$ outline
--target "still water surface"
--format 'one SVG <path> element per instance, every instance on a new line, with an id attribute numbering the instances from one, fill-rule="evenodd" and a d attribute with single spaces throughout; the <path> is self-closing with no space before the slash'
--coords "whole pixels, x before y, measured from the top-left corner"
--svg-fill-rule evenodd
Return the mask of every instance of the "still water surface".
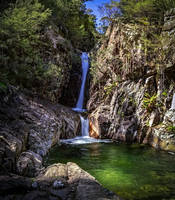
<path id="1" fill-rule="evenodd" d="M 80 167 L 87 171 L 92 175 L 106 188 L 115 192 L 122 197 L 127 200 L 175 200 L 175 156 L 163 151 L 158 151 L 149 147 L 140 145 L 127 145 L 111 143 L 92 143 L 94 144 L 74 145 L 63 145 L 53 148 L 49 155 L 47 159 L 47 164 L 51 164 L 59 162 L 65 163 L 69 162 L 73 162 L 77 163 Z"/>

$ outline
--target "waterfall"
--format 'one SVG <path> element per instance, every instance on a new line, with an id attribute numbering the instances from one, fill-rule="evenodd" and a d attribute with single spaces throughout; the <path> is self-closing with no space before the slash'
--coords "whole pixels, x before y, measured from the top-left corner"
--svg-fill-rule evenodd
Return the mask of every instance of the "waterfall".
<path id="1" fill-rule="evenodd" d="M 174 93 L 172 101 L 171 108 L 169 109 L 174 110 L 175 110 L 175 93 Z"/>
<path id="2" fill-rule="evenodd" d="M 89 67 L 88 58 L 88 54 L 85 52 L 83 52 L 81 56 L 82 64 L 82 80 L 81 87 L 78 100 L 75 108 L 73 108 L 74 111 L 83 112 L 86 110 L 84 108 L 83 110 L 84 95 L 86 80 L 87 74 Z"/>
<path id="3" fill-rule="evenodd" d="M 81 124 L 81 134 L 83 137 L 87 137 L 88 136 L 89 138 L 89 119 L 87 118 L 88 119 L 84 119 L 80 114 Z"/>
<path id="4" fill-rule="evenodd" d="M 81 87 L 78 100 L 75 108 L 73 108 L 74 111 L 79 112 L 84 112 L 87 110 L 83 109 L 84 97 L 84 96 L 86 80 L 87 75 L 89 67 L 88 58 L 88 54 L 85 52 L 83 52 L 81 56 L 82 66 L 82 80 Z M 86 120 L 82 115 L 80 115 L 81 125 L 81 133 L 82 137 L 87 137 L 85 138 L 89 137 L 89 121 L 88 117 Z"/>
<path id="5" fill-rule="evenodd" d="M 82 80 L 80 92 L 78 100 L 75 108 L 72 109 L 75 111 L 79 112 L 83 112 L 86 110 L 84 109 L 83 108 L 84 99 L 84 95 L 86 80 L 87 74 L 89 67 L 88 58 L 88 54 L 85 52 L 83 52 L 81 56 L 82 64 Z M 89 136 L 89 121 L 87 117 L 87 119 L 83 118 L 84 117 L 80 115 L 81 123 L 81 135 L 86 137 Z"/>
<path id="6" fill-rule="evenodd" d="M 71 139 L 67 139 L 59 140 L 63 143 L 70 144 L 85 144 L 101 142 L 112 142 L 108 140 L 102 140 L 89 137 L 89 120 L 88 118 L 84 118 L 80 113 L 81 127 L 81 136 L 76 137 Z M 75 108 L 71 108 L 75 111 L 81 113 L 86 111 L 87 110 L 83 109 L 84 95 L 85 86 L 87 73 L 89 68 L 88 58 L 88 54 L 84 52 L 83 52 L 81 57 L 82 63 L 82 82 L 79 97 Z"/>

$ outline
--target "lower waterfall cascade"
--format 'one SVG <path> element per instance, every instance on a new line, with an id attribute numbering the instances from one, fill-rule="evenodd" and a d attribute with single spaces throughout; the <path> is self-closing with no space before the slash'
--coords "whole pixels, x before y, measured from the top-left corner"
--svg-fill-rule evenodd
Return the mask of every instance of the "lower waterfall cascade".
<path id="1" fill-rule="evenodd" d="M 83 118 L 80 114 L 81 126 L 81 130 L 82 136 L 87 137 L 89 136 L 89 119 L 87 118 L 88 119 Z"/>

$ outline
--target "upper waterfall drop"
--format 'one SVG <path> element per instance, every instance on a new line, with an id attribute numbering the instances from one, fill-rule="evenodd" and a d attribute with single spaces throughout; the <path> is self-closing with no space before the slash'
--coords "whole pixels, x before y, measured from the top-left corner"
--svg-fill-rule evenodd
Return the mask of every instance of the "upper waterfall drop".
<path id="1" fill-rule="evenodd" d="M 86 80 L 87 74 L 89 69 L 88 54 L 86 52 L 82 52 L 81 58 L 82 62 L 82 82 L 80 91 L 78 100 L 75 108 L 72 109 L 79 112 L 83 112 L 86 110 L 84 109 L 83 108 L 84 99 L 84 95 Z"/>

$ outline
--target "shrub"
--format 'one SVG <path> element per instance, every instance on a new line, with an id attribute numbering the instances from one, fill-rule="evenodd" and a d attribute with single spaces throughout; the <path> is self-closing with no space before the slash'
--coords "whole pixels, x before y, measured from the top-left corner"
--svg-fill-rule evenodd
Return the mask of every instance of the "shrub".
<path id="1" fill-rule="evenodd" d="M 42 63 L 41 54 L 41 50 L 43 47 L 42 41 L 40 38 L 40 33 L 44 24 L 46 23 L 48 18 L 51 14 L 51 11 L 48 9 L 44 9 L 44 6 L 39 3 L 38 0 L 21 0 L 16 2 L 16 4 L 11 5 L 8 9 L 4 11 L 4 14 L 0 18 L 0 53 L 1 51 L 0 58 L 1 56 L 0 66 L 1 80 L 8 81 L 13 84 L 18 84 L 23 85 L 26 81 L 31 82 L 36 70 L 41 67 Z"/>
<path id="2" fill-rule="evenodd" d="M 146 93 L 144 98 L 143 101 L 143 107 L 148 111 L 146 112 L 151 112 L 156 108 L 156 104 L 157 96 L 155 93 L 153 96 L 151 96 L 147 93 Z"/>
<path id="3" fill-rule="evenodd" d="M 175 126 L 171 125 L 168 125 L 166 128 L 166 130 L 170 133 L 171 133 L 175 134 Z"/>

